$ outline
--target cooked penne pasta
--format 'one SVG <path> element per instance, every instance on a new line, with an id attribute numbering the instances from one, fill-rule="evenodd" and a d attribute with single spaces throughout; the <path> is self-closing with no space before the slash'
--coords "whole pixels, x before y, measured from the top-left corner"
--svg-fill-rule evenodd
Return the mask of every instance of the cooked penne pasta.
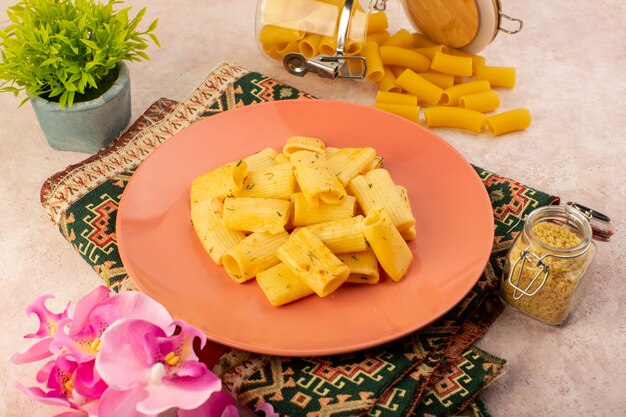
<path id="1" fill-rule="evenodd" d="M 406 209 L 412 213 L 412 207 L 411 207 L 407 189 L 404 186 L 398 185 L 396 187 L 401 197 L 405 204 Z M 401 234 L 404 240 L 406 241 L 414 239 L 416 236 L 416 228 L 414 224 L 413 226 L 408 229 L 402 231 Z"/>
<path id="2" fill-rule="evenodd" d="M 290 200 L 295 188 L 295 180 L 291 164 L 276 164 L 266 168 L 249 172 L 244 181 L 241 189 L 235 193 L 236 197 L 266 198 Z"/>
<path id="3" fill-rule="evenodd" d="M 252 233 L 238 243 L 227 250 L 222 257 L 222 261 L 225 269 L 231 278 L 238 283 L 243 283 L 253 278 L 260 272 L 272 267 L 280 262 L 276 255 L 278 248 L 288 240 L 290 234 L 284 231 L 276 234 L 264 233 Z"/>
<path id="4" fill-rule="evenodd" d="M 361 228 L 363 216 L 358 216 L 307 226 L 306 228 L 319 238 L 332 252 L 336 254 L 352 252 L 358 252 L 368 249 Z"/>
<path id="5" fill-rule="evenodd" d="M 328 159 L 328 165 L 331 171 L 336 175 L 342 186 L 346 187 L 353 178 L 362 173 L 376 157 L 376 151 L 370 147 L 364 147 L 362 148 L 342 148 Z"/>
<path id="6" fill-rule="evenodd" d="M 428 81 L 438 86 L 443 89 L 451 87 L 454 85 L 455 80 L 453 75 L 433 72 L 426 72 L 417 74 L 419 75 Z"/>
<path id="7" fill-rule="evenodd" d="M 382 168 L 383 166 L 383 157 L 377 156 L 376 156 L 374 160 L 367 166 L 363 172 L 363 174 L 364 174 L 371 171 L 375 169 Z"/>
<path id="8" fill-rule="evenodd" d="M 388 20 L 387 15 L 383 12 L 376 12 L 378 13 L 373 13 L 369 15 L 367 30 L 367 34 L 369 35 L 373 33 L 377 33 L 383 31 L 385 31 L 388 27 Z"/>
<path id="9" fill-rule="evenodd" d="M 441 106 L 437 106 L 424 109 L 425 124 L 429 127 L 445 127 L 462 129 L 478 133 L 482 132 L 485 118 L 484 114 L 476 111 L 464 109 L 456 107 Z"/>
<path id="10" fill-rule="evenodd" d="M 516 71 L 514 67 L 504 67 L 480 65 L 476 67 L 475 76 L 477 80 L 485 80 L 489 82 L 492 87 L 501 87 L 512 88 L 515 86 L 516 78 Z"/>
<path id="11" fill-rule="evenodd" d="M 274 164 L 278 165 L 279 164 L 290 164 L 289 158 L 285 155 L 282 153 L 277 153 L 275 157 L 274 158 Z"/>
<path id="12" fill-rule="evenodd" d="M 301 192 L 292 194 L 293 213 L 292 222 L 293 227 L 301 226 L 305 226 L 341 219 L 348 218 L 354 216 L 356 205 L 356 198 L 353 196 L 348 196 L 342 200 L 340 204 L 328 204 L 321 202 L 316 206 L 310 203 Z"/>
<path id="13" fill-rule="evenodd" d="M 437 71 L 458 76 L 471 76 L 473 72 L 472 59 L 468 57 L 455 56 L 441 52 L 435 52 L 430 67 L 431 70 Z"/>
<path id="14" fill-rule="evenodd" d="M 326 147 L 325 151 L 327 159 L 327 160 L 330 158 L 342 148 L 330 147 Z"/>
<path id="15" fill-rule="evenodd" d="M 321 39 L 322 41 L 322 36 L 317 34 L 309 34 L 299 41 L 298 46 L 300 52 L 304 57 L 309 58 L 315 57 L 319 54 L 319 50 Z"/>
<path id="16" fill-rule="evenodd" d="M 408 229 L 415 224 L 415 219 L 412 212 L 407 208 L 406 203 L 401 197 L 388 171 L 384 169 L 375 169 L 364 175 L 357 176 L 350 182 L 349 189 L 356 198 L 365 214 L 369 215 L 372 210 L 380 207 L 384 208 L 392 220 L 397 229 L 401 231 Z"/>
<path id="17" fill-rule="evenodd" d="M 290 215 L 290 210 L 291 202 L 283 200 L 264 198 L 226 198 L 224 202 L 224 211 L 223 218 L 224 226 L 229 229 L 250 232 L 259 232 L 280 233 L 284 231 L 284 227 Z"/>
<path id="18" fill-rule="evenodd" d="M 386 40 L 390 38 L 391 35 L 387 32 L 386 31 L 383 31 L 379 32 L 369 33 L 366 37 L 366 41 L 373 41 L 377 43 L 379 45 L 386 41 Z"/>
<path id="19" fill-rule="evenodd" d="M 413 226 L 412 227 L 406 230 L 401 232 L 401 234 L 402 238 L 406 241 L 409 241 L 415 239 L 417 235 L 416 232 L 416 228 L 417 227 Z"/>
<path id="20" fill-rule="evenodd" d="M 332 293 L 344 283 L 349 274 L 349 269 L 326 247 L 322 241 L 306 228 L 302 228 L 294 231 L 286 242 L 277 251 L 278 258 L 311 289 L 320 297 L 324 297 Z"/>
<path id="21" fill-rule="evenodd" d="M 376 108 L 389 112 L 409 120 L 417 123 L 419 119 L 419 107 L 415 105 L 411 105 L 388 103 L 381 103 L 377 102 L 375 105 Z"/>
<path id="22" fill-rule="evenodd" d="M 366 250 L 358 252 L 341 254 L 336 256 L 350 269 L 350 274 L 346 282 L 365 284 L 375 284 L 379 282 L 379 271 L 377 258 L 371 248 L 367 248 Z"/>
<path id="23" fill-rule="evenodd" d="M 478 111 L 483 113 L 497 109 L 500 105 L 500 100 L 498 94 L 492 90 L 483 92 L 467 95 L 460 98 L 458 103 L 459 107 L 471 110 Z"/>
<path id="24" fill-rule="evenodd" d="M 297 275 L 293 274 L 283 262 L 257 274 L 256 281 L 270 303 L 274 307 L 280 306 L 314 294 L 314 291 L 309 288 Z"/>
<path id="25" fill-rule="evenodd" d="M 410 105 L 417 106 L 418 101 L 416 96 L 408 94 L 378 91 L 376 98 L 376 103 L 382 103 L 397 104 Z"/>
<path id="26" fill-rule="evenodd" d="M 521 108 L 496 114 L 485 119 L 485 126 L 489 132 L 495 135 L 500 135 L 502 134 L 525 129 L 529 127 L 531 123 L 531 116 L 529 110 L 525 108 Z"/>
<path id="27" fill-rule="evenodd" d="M 365 47 L 365 57 L 367 64 L 366 77 L 369 81 L 376 82 L 380 81 L 384 75 L 384 69 L 382 61 L 380 56 L 378 44 L 372 40 L 366 42 Z"/>
<path id="28" fill-rule="evenodd" d="M 431 105 L 435 105 L 438 104 L 442 96 L 444 90 L 438 86 L 430 82 L 410 69 L 407 69 L 397 78 L 396 83 L 401 87 L 417 97 L 421 100 Z"/>
<path id="29" fill-rule="evenodd" d="M 243 159 L 247 166 L 247 172 L 249 172 L 261 169 L 266 168 L 275 164 L 275 158 L 278 153 L 272 148 L 268 147 L 249 156 Z"/>
<path id="30" fill-rule="evenodd" d="M 313 205 L 319 204 L 320 201 L 329 204 L 340 204 L 342 200 L 346 198 L 347 194 L 344 188 L 336 176 L 330 169 L 326 159 L 325 152 L 321 154 L 309 151 L 297 151 L 290 155 L 290 160 L 294 168 L 294 174 L 301 190 L 308 202 Z"/>
<path id="31" fill-rule="evenodd" d="M 217 198 L 209 198 L 191 204 L 191 218 L 195 231 L 205 250 L 217 265 L 222 265 L 222 257 L 226 251 L 244 239 L 246 235 L 242 232 L 228 229 L 223 225 L 222 214 L 223 206 L 221 201 Z"/>
<path id="32" fill-rule="evenodd" d="M 412 50 L 393 46 L 380 46 L 380 53 L 383 64 L 388 65 L 396 65 L 411 69 L 417 72 L 424 72 L 429 68 L 430 60 L 424 56 Z"/>
<path id="33" fill-rule="evenodd" d="M 485 80 L 479 81 L 474 81 L 461 84 L 453 86 L 444 90 L 441 99 L 441 104 L 448 105 L 457 105 L 460 97 L 490 90 L 490 86 L 489 82 Z"/>
<path id="34" fill-rule="evenodd" d="M 396 78 L 388 66 L 384 66 L 385 69 L 383 77 L 377 84 L 379 91 L 391 92 L 395 92 L 399 93 L 403 90 L 396 83 Z"/>
<path id="35" fill-rule="evenodd" d="M 309 151 L 321 154 L 325 153 L 325 146 L 324 142 L 319 139 L 310 137 L 300 136 L 293 136 L 288 138 L 283 148 L 283 154 L 289 158 L 294 152 L 301 151 Z"/>
<path id="36" fill-rule="evenodd" d="M 245 175 L 247 171 L 247 165 L 245 161 L 241 160 L 236 162 L 232 162 L 212 170 L 195 178 L 191 184 L 190 197 L 192 203 L 209 198 L 216 197 L 222 199 L 229 195 L 232 195 L 241 189 Z"/>
<path id="37" fill-rule="evenodd" d="M 376 207 L 366 216 L 363 222 L 363 232 L 369 244 L 376 256 L 383 269 L 393 281 L 397 282 L 401 280 L 406 274 L 413 258 L 413 255 L 386 210 L 380 207 Z M 398 191 L 394 188 L 394 192 Z"/>
<path id="38" fill-rule="evenodd" d="M 413 44 L 413 40 L 412 36 L 408 31 L 404 29 L 400 29 L 382 44 L 381 46 L 405 48 L 411 48 Z"/>

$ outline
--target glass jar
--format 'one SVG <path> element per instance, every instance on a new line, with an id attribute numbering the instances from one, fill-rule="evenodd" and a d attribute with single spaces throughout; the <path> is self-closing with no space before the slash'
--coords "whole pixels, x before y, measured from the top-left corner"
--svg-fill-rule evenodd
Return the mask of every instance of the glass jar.
<path id="1" fill-rule="evenodd" d="M 522 232 L 516 238 L 506 257 L 501 286 L 501 297 L 509 306 L 542 322 L 552 325 L 564 325 L 572 311 L 580 301 L 584 283 L 596 254 L 596 246 L 592 239 L 592 230 L 589 220 L 581 211 L 569 206 L 546 206 L 535 210 L 529 214 Z"/>

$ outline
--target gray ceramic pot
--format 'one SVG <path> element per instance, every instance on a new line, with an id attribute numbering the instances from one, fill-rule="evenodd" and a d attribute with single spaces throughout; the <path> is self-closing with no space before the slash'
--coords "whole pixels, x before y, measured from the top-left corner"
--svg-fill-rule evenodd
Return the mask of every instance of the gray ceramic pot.
<path id="1" fill-rule="evenodd" d="M 131 117 L 131 101 L 129 72 L 127 67 L 122 61 L 119 65 L 119 76 L 111 88 L 99 97 L 91 101 L 75 103 L 70 107 L 61 107 L 58 103 L 49 101 L 38 97 L 31 97 L 30 101 L 40 125 L 51 147 L 58 150 L 94 153 L 106 146 L 123 132 Z"/>

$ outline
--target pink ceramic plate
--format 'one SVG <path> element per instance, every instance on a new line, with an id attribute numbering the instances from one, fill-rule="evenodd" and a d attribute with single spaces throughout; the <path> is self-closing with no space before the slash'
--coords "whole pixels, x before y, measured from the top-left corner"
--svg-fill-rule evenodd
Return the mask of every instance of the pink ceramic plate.
<path id="1" fill-rule="evenodd" d="M 342 353 L 374 346 L 400 337 L 427 325 L 445 313 L 464 297 L 476 282 L 488 261 L 493 241 L 493 216 L 489 198 L 483 185 L 473 169 L 458 152 L 437 136 L 416 124 L 372 108 L 343 102 L 319 100 L 298 100 L 259 104 L 225 112 L 194 124 L 166 142 L 141 165 L 126 188 L 117 216 L 117 234 L 122 260 L 130 276 L 139 289 L 163 304 L 175 318 L 182 319 L 202 329 L 210 339 L 233 347 L 260 353 L 284 355 L 321 355 Z M 213 168 L 253 153 L 265 147 L 281 148 L 285 140 L 294 134 L 322 138 L 328 146 L 341 147 L 371 146 L 375 148 L 396 182 L 407 187 L 416 220 L 417 238 L 409 244 L 415 256 L 408 273 L 400 283 L 393 283 L 387 277 L 380 285 L 346 285 L 325 299 L 315 296 L 278 308 L 272 307 L 254 281 L 241 285 L 234 283 L 221 267 L 214 264 L 201 246 L 190 221 L 189 187 L 195 177 Z"/>

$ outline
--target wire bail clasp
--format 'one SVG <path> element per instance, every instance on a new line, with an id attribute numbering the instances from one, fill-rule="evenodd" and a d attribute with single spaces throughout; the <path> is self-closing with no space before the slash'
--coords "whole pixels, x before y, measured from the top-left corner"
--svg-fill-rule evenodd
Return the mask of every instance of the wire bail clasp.
<path id="1" fill-rule="evenodd" d="M 528 245 L 521 253 L 519 257 L 509 271 L 508 284 L 514 289 L 513 294 L 514 299 L 518 300 L 523 296 L 533 297 L 545 284 L 550 270 L 549 266 L 543 263 L 543 260 L 546 256 L 539 257 L 530 251 L 531 245 Z M 520 281 L 521 283 L 522 273 L 526 265 L 527 260 L 531 262 L 540 269 L 531 280 L 529 284 L 525 288 L 521 288 Z M 541 276 L 542 278 L 540 284 L 531 292 L 529 291 Z M 519 265 L 515 284 L 513 281 L 514 272 Z"/>

